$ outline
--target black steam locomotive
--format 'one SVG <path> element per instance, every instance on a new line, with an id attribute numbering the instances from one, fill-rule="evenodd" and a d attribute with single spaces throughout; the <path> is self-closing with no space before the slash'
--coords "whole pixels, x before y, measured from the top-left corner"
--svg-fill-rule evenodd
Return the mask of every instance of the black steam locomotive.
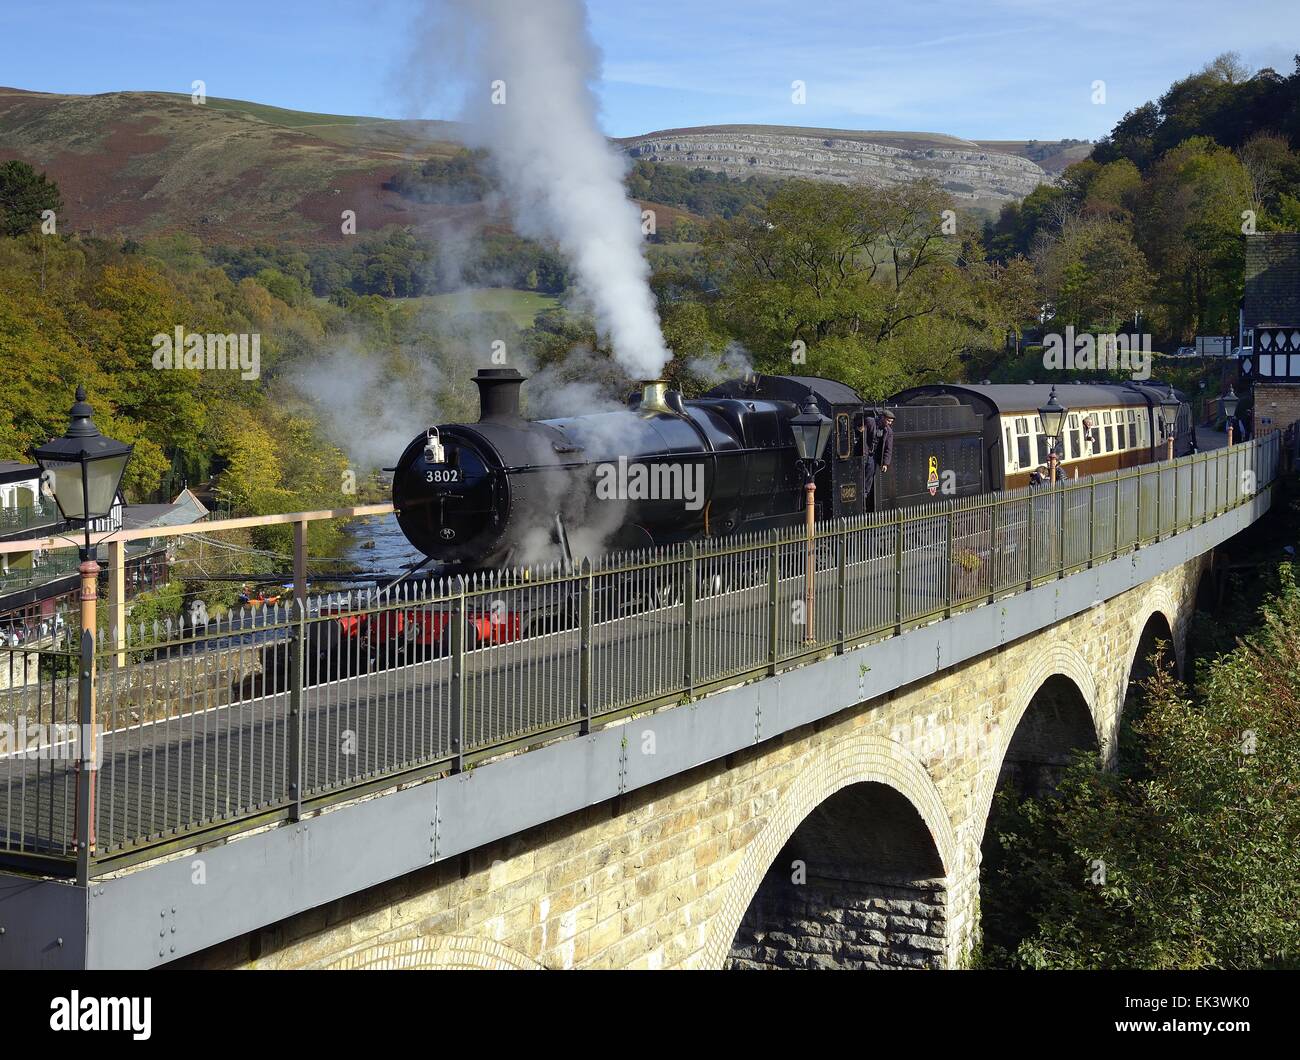
<path id="1" fill-rule="evenodd" d="M 792 525 L 804 519 L 805 483 L 790 422 L 811 398 L 832 428 L 816 477 L 816 516 L 821 519 L 1020 486 L 1048 456 L 1037 413 L 1052 389 L 1044 385 L 918 387 L 895 396 L 894 464 L 868 489 L 860 423 L 875 413 L 850 386 L 815 377 L 757 376 L 725 382 L 696 399 L 686 400 L 660 382 L 650 383 L 621 410 L 560 419 L 529 421 L 520 414 L 519 395 L 523 377 L 512 369 L 482 369 L 476 376 L 482 411 L 478 423 L 433 427 L 409 444 L 394 469 L 393 498 L 400 527 L 410 542 L 449 571 L 475 570 Z M 1175 391 L 1149 384 L 1061 384 L 1057 399 L 1071 411 L 1065 433 L 1056 454 L 1066 477 L 1161 458 L 1167 452 L 1160 408 L 1175 394 L 1179 403 L 1176 454 L 1187 452 L 1193 443 L 1190 409 Z"/>

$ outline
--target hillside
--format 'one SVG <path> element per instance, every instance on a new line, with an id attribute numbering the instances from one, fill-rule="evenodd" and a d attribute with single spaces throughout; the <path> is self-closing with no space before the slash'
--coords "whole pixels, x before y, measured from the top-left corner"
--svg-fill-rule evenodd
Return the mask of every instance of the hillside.
<path id="1" fill-rule="evenodd" d="M 635 157 L 721 171 L 737 177 L 752 174 L 882 184 L 898 183 L 924 176 L 933 177 L 959 201 L 975 207 L 994 210 L 1004 202 L 1022 198 L 1048 177 L 1044 169 L 1023 154 L 941 134 L 908 132 L 861 131 L 754 125 L 724 125 L 659 131 L 618 141 Z"/>
<path id="2" fill-rule="evenodd" d="M 22 159 L 49 173 L 62 189 L 65 205 L 62 230 L 116 236 L 183 231 L 214 242 L 244 244 L 262 241 L 305 245 L 341 242 L 341 211 L 356 210 L 359 232 L 395 225 L 434 229 L 463 224 L 509 227 L 504 214 L 489 214 L 483 203 L 418 203 L 385 187 L 397 171 L 418 160 L 455 152 L 456 123 L 306 113 L 243 101 L 213 98 L 198 106 L 181 93 L 121 92 L 90 96 L 43 93 L 0 87 L 0 160 Z M 1034 189 L 1053 164 L 1052 144 L 1034 141 L 981 144 L 939 134 L 808 129 L 771 126 L 716 126 L 671 130 L 615 141 L 635 157 L 747 176 L 754 173 L 885 184 L 933 175 L 961 202 L 991 210 Z M 660 223 L 668 223 L 683 211 L 647 202 L 660 212 Z"/>
<path id="3" fill-rule="evenodd" d="M 47 171 L 61 186 L 65 203 L 64 230 L 119 235 L 181 230 L 216 241 L 242 243 L 268 238 L 303 243 L 339 241 L 342 210 L 355 209 L 360 230 L 392 224 L 434 224 L 481 212 L 481 205 L 418 205 L 382 188 L 395 169 L 418 157 L 452 152 L 451 123 L 390 121 L 359 117 L 308 114 L 233 100 L 211 99 L 195 106 L 188 96 L 159 93 L 113 93 L 90 96 L 47 94 L 0 87 L 0 161 L 19 158 Z"/>

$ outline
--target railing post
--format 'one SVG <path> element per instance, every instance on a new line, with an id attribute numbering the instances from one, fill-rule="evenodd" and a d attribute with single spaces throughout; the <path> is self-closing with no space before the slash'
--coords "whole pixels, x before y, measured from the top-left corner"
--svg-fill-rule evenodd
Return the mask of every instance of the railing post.
<path id="1" fill-rule="evenodd" d="M 580 567 L 579 686 L 580 733 L 585 735 L 591 732 L 592 706 L 592 635 L 594 620 L 594 570 L 589 557 L 584 557 Z"/>
<path id="2" fill-rule="evenodd" d="M 697 571 L 697 553 L 696 544 L 692 541 L 687 544 L 684 594 L 685 610 L 684 651 L 684 669 L 683 680 L 685 695 L 694 699 L 695 669 L 695 623 Z"/>
<path id="3" fill-rule="evenodd" d="M 1088 568 L 1090 569 L 1094 566 L 1096 557 L 1095 552 L 1095 525 L 1096 511 L 1095 476 L 1089 476 L 1089 509 L 1088 526 L 1089 530 L 1088 543 Z"/>
<path id="4" fill-rule="evenodd" d="M 1064 578 L 1066 567 L 1066 557 L 1065 553 L 1066 539 L 1066 526 L 1067 508 L 1066 504 L 1067 488 L 1065 481 L 1061 481 L 1059 488 L 1059 499 L 1056 505 L 1058 516 L 1058 577 Z"/>
<path id="5" fill-rule="evenodd" d="M 116 538 L 108 542 L 108 585 L 109 631 L 113 650 L 110 666 L 120 669 L 126 666 L 125 642 L 126 638 L 125 574 L 125 542 Z"/>
<path id="6" fill-rule="evenodd" d="M 1161 474 L 1160 465 L 1157 463 L 1155 475 L 1156 479 L 1155 494 L 1155 511 L 1153 523 L 1154 537 L 1155 542 L 1160 541 L 1161 515 Z"/>
<path id="7" fill-rule="evenodd" d="M 1211 454 L 1207 453 L 1203 455 L 1202 463 L 1204 464 L 1203 476 L 1204 481 L 1203 488 L 1204 495 L 1203 500 L 1203 511 L 1202 522 L 1204 523 L 1209 521 L 1211 517 L 1211 511 L 1209 499 L 1210 491 L 1209 487 L 1210 481 L 1210 470 Z"/>
<path id="8" fill-rule="evenodd" d="M 1027 574 L 1026 589 L 1032 589 L 1035 575 L 1034 567 L 1035 549 L 1034 505 L 1035 495 L 1031 487 L 1026 495 L 1028 508 L 1027 525 Z"/>
<path id="9" fill-rule="evenodd" d="M 771 541 L 769 554 L 768 591 L 768 663 L 769 673 L 774 676 L 777 672 L 779 657 L 778 613 L 779 589 L 780 542 L 779 530 L 773 529 L 770 533 Z"/>
<path id="10" fill-rule="evenodd" d="M 954 591 L 954 577 L 953 568 L 955 564 L 954 544 L 955 500 L 950 497 L 947 502 L 947 515 L 945 535 L 946 572 L 945 601 L 945 618 L 951 617 L 952 611 Z"/>
<path id="11" fill-rule="evenodd" d="M 464 576 L 457 576 L 456 595 L 452 602 L 449 643 L 451 662 L 449 737 L 453 772 L 462 772 L 464 767 L 465 731 L 464 692 L 465 630 L 464 626 L 466 589 L 466 582 Z"/>
<path id="12" fill-rule="evenodd" d="M 1000 580 L 998 574 L 1001 563 L 1001 549 L 999 541 L 999 523 L 1000 501 L 995 494 L 990 503 L 990 526 L 991 530 L 989 559 L 990 563 L 988 603 L 995 602 Z"/>
<path id="13" fill-rule="evenodd" d="M 79 644 L 78 675 L 78 751 L 79 757 L 76 779 L 76 807 L 75 811 L 77 882 L 80 887 L 88 886 L 94 841 L 93 831 L 96 740 L 94 730 L 94 705 L 95 633 L 83 628 Z"/>
<path id="14" fill-rule="evenodd" d="M 287 776 L 290 820 L 296 821 L 301 818 L 303 798 L 303 749 L 302 704 L 305 672 L 306 610 L 304 604 L 295 596 L 290 606 L 294 617 L 288 646 L 289 664 L 289 702 L 287 720 Z"/>
<path id="15" fill-rule="evenodd" d="M 895 578 L 895 609 L 896 613 L 895 630 L 896 634 L 901 634 L 903 629 L 904 615 L 904 521 L 903 510 L 899 508 L 896 521 Z"/>
<path id="16" fill-rule="evenodd" d="M 1112 553 L 1112 560 L 1118 557 L 1120 534 L 1120 514 L 1121 510 L 1120 497 L 1120 475 L 1118 469 L 1114 473 L 1114 539 Z M 1139 481 L 1139 495 L 1138 499 L 1137 524 L 1140 529 L 1140 479 Z"/>
<path id="17" fill-rule="evenodd" d="M 847 618 L 847 586 L 846 582 L 848 525 L 841 525 L 837 540 L 837 653 L 843 654 L 846 644 Z"/>

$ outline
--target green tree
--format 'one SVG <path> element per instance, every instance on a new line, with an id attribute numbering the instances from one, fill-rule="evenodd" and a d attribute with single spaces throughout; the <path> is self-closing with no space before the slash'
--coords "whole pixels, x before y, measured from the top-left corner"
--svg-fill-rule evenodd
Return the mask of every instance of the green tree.
<path id="1" fill-rule="evenodd" d="M 1243 212 L 1251 208 L 1252 184 L 1237 155 L 1206 137 L 1197 137 L 1168 152 L 1150 168 L 1136 225 L 1138 241 L 1157 276 L 1156 297 L 1164 309 L 1170 333 L 1185 339 L 1199 333 L 1227 334 L 1233 329 L 1244 275 Z"/>
<path id="2" fill-rule="evenodd" d="M 29 231 L 41 223 L 43 211 L 50 210 L 57 212 L 62 210 L 62 202 L 58 186 L 43 173 L 39 174 L 25 162 L 13 160 L 0 164 L 0 235 L 17 236 Z"/>
<path id="3" fill-rule="evenodd" d="M 1113 332 L 1139 308 L 1145 305 L 1151 291 L 1152 277 L 1145 258 L 1126 226 L 1116 221 L 1078 218 L 1067 223 L 1058 238 L 1042 248 L 1037 262 L 1045 296 L 1055 306 L 1055 321 L 1059 326 L 1072 325 L 1076 328 Z"/>

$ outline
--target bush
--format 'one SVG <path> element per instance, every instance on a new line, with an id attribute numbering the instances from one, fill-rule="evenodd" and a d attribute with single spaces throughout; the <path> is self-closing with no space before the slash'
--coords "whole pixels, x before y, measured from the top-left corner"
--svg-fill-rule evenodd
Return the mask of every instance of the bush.
<path id="1" fill-rule="evenodd" d="M 984 941 L 979 964 L 1036 968 L 1300 968 L 1300 744 L 1293 738 L 1300 721 L 1300 598 L 1290 564 L 1279 569 L 1279 590 L 1262 607 L 1257 627 L 1232 650 L 1209 663 L 1192 694 L 1167 671 L 1157 668 L 1138 719 L 1126 721 L 1137 758 L 1124 763 L 1118 775 L 1099 771 L 1095 758 L 1082 758 L 1068 770 L 1053 795 L 1019 802 L 1010 791 L 1000 793 L 990 824 L 992 843 L 984 867 Z"/>

